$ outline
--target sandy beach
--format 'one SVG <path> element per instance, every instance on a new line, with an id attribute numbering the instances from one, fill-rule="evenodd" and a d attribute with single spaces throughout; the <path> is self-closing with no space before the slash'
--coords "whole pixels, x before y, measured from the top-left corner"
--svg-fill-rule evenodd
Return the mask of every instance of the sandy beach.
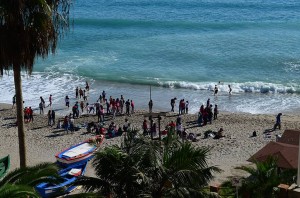
<path id="1" fill-rule="evenodd" d="M 196 123 L 197 118 L 197 114 L 188 114 L 182 115 L 183 127 L 185 127 L 188 133 L 192 132 L 198 135 L 199 141 L 192 143 L 196 146 L 208 146 L 212 147 L 208 162 L 211 165 L 216 165 L 224 171 L 215 175 L 215 180 L 211 183 L 221 183 L 231 176 L 242 176 L 244 173 L 233 168 L 241 165 L 250 164 L 246 160 L 270 141 L 275 141 L 276 134 L 282 134 L 285 129 L 300 129 L 300 115 L 282 115 L 282 128 L 271 133 L 271 138 L 265 138 L 264 135 L 265 130 L 271 129 L 275 122 L 275 115 L 270 115 L 236 114 L 224 112 L 220 112 L 218 119 L 207 125 L 199 128 Z M 34 114 L 34 122 L 25 124 L 25 129 L 27 153 L 27 161 L 28 165 L 34 165 L 41 162 L 55 162 L 55 154 L 72 145 L 87 139 L 94 135 L 87 133 L 86 128 L 72 133 L 67 133 L 62 129 L 55 129 L 55 126 L 51 127 L 47 125 L 47 115 Z M 11 158 L 11 171 L 19 166 L 19 158 L 18 145 L 17 128 L 14 124 L 16 120 L 15 111 L 9 104 L 0 104 L 0 157 L 10 154 Z M 126 117 L 133 127 L 141 129 L 146 111 L 136 111 L 136 113 L 129 117 L 125 116 L 118 116 L 113 120 L 117 125 L 122 126 Z M 204 132 L 208 130 L 217 131 L 221 126 L 224 130 L 224 138 L 218 139 L 208 138 L 204 139 Z M 75 119 L 75 124 L 82 124 L 93 121 L 97 121 L 96 115 L 82 115 L 79 119 Z M 173 113 L 169 113 L 162 119 L 161 123 L 162 129 L 171 121 L 176 121 L 177 114 Z M 116 138 L 106 139 L 102 146 L 104 146 L 121 143 L 121 136 Z M 93 169 L 89 163 L 87 175 L 92 176 L 94 175 Z M 257 131 L 258 137 L 250 137 L 253 131 Z M 111 120 L 107 120 L 105 127 L 110 124 Z"/>

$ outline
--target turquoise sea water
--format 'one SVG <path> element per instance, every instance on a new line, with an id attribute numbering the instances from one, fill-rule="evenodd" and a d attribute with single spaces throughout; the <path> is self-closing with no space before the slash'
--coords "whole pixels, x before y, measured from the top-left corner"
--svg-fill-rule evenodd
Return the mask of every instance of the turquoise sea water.
<path id="1" fill-rule="evenodd" d="M 50 55 L 46 60 L 37 60 L 32 77 L 24 77 L 24 98 L 28 105 L 38 106 L 39 96 L 47 97 L 50 93 L 54 96 L 54 105 L 62 105 L 64 95 L 74 96 L 74 90 L 76 86 L 84 87 L 85 80 L 91 81 L 90 102 L 94 102 L 104 88 L 112 97 L 119 97 L 122 93 L 127 98 L 135 99 L 138 108 L 146 108 L 149 98 L 149 88 L 151 84 L 154 106 L 161 110 L 168 110 L 171 97 L 184 98 L 190 101 L 192 112 L 196 112 L 200 104 L 205 102 L 210 96 L 213 103 L 219 104 L 221 110 L 236 112 L 260 113 L 297 112 L 300 108 L 300 10 L 300 1 L 292 0 L 202 0 L 110 0 L 76 0 L 73 6 L 72 13 L 74 24 L 69 33 L 62 40 L 55 56 Z M 12 77 L 4 76 L 0 82 L 0 89 L 5 91 L 5 96 L 0 98 L 0 102 L 10 102 L 14 91 Z M 217 97 L 212 96 L 212 90 L 217 83 L 220 91 Z M 228 97 L 228 83 L 232 86 L 234 95 Z"/>

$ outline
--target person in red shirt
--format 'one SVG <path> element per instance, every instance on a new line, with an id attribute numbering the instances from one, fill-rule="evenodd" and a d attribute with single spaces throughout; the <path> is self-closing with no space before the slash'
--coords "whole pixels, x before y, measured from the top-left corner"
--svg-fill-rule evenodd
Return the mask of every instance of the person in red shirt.
<path id="1" fill-rule="evenodd" d="M 147 121 L 148 120 L 144 119 L 142 127 L 143 129 L 143 133 L 144 135 L 148 134 L 148 126 Z"/>
<path id="2" fill-rule="evenodd" d="M 27 109 L 29 117 L 29 122 L 32 121 L 33 123 L 33 111 L 31 107 L 30 107 Z"/>

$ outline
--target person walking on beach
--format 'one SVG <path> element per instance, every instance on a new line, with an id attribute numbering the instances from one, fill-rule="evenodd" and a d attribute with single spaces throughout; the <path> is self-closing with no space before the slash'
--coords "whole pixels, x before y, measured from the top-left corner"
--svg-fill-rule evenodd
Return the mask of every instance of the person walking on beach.
<path id="1" fill-rule="evenodd" d="M 279 113 L 276 117 L 276 122 L 273 128 L 273 131 L 275 131 L 278 126 L 279 131 L 280 129 L 281 131 L 281 119 L 282 113 Z"/>
<path id="2" fill-rule="evenodd" d="M 229 95 L 233 94 L 232 93 L 232 90 L 231 85 L 228 85 L 229 91 Z"/>
<path id="3" fill-rule="evenodd" d="M 16 103 L 16 95 L 14 95 L 12 99 L 12 109 L 13 109 Z"/>
<path id="4" fill-rule="evenodd" d="M 149 108 L 149 113 L 152 113 L 153 103 L 153 101 L 151 99 L 148 104 Z"/>
<path id="5" fill-rule="evenodd" d="M 171 107 L 171 112 L 174 112 L 175 103 L 176 99 L 176 97 L 174 98 L 172 98 L 170 103 Z"/>
<path id="6" fill-rule="evenodd" d="M 51 117 L 52 121 L 52 125 L 55 125 L 55 111 L 53 110 L 51 110 L 51 115 L 52 113 Z"/>

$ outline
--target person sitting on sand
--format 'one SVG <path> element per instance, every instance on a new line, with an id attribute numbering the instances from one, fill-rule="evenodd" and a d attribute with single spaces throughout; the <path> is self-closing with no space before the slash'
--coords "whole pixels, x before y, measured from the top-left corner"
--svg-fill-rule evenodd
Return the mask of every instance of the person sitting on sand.
<path id="1" fill-rule="evenodd" d="M 224 131 L 223 128 L 220 128 L 215 137 L 214 138 L 214 139 L 218 139 L 224 137 L 225 137 L 223 131 Z"/>
<path id="2" fill-rule="evenodd" d="M 127 118 L 125 118 L 125 122 L 123 126 L 123 130 L 124 132 L 128 132 L 128 130 L 130 126 L 130 124 Z"/>
<path id="3" fill-rule="evenodd" d="M 187 139 L 192 141 L 195 142 L 197 141 L 196 135 L 193 133 L 189 133 L 188 137 L 187 138 Z"/>
<path id="4" fill-rule="evenodd" d="M 111 122 L 110 126 L 109 124 L 108 133 L 109 137 L 114 137 L 116 133 L 116 126 L 114 122 Z"/>
<path id="5" fill-rule="evenodd" d="M 181 136 L 181 135 L 183 131 L 183 127 L 181 123 L 176 126 L 177 135 Z"/>

